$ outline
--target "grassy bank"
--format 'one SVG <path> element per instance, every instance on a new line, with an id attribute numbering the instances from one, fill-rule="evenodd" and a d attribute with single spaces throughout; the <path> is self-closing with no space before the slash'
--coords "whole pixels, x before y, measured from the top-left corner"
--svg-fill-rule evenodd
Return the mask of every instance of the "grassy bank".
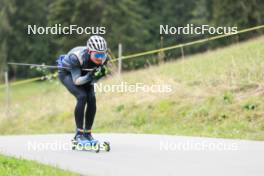
<path id="1" fill-rule="evenodd" d="M 30 161 L 22 159 L 18 159 L 11 157 L 0 155 L 0 171 L 1 175 L 8 176 L 45 176 L 49 175 L 56 176 L 77 176 L 77 174 L 74 174 L 70 172 L 65 171 L 52 167 L 46 165 L 40 164 L 34 161 Z"/>
<path id="2" fill-rule="evenodd" d="M 251 139 L 264 140 L 264 37 L 229 47 L 189 57 L 184 60 L 168 63 L 158 66 L 154 66 L 147 69 L 126 73 L 119 77 L 110 77 L 102 81 L 103 85 L 118 84 L 123 81 L 129 84 L 134 84 L 139 82 L 148 85 L 167 85 L 172 88 L 172 92 L 166 93 L 146 93 L 141 91 L 137 93 L 103 92 L 98 92 L 97 96 L 98 110 L 95 123 L 94 130 L 98 132 L 119 132 L 152 133 L 185 135 Z M 5 118 L 5 112 L 4 95 L 0 94 L 1 103 L 0 116 L 1 121 L 0 126 L 0 134 L 6 134 L 29 133 L 46 133 L 73 132 L 74 127 L 73 112 L 75 100 L 57 81 L 51 82 L 36 82 L 12 88 L 10 113 Z"/>

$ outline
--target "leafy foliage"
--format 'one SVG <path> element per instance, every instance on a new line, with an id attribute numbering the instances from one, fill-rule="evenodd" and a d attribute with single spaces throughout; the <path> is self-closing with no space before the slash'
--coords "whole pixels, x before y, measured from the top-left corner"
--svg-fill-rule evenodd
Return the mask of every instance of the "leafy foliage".
<path id="1" fill-rule="evenodd" d="M 260 0 L 254 0 L 250 1 L 244 0 L 239 1 L 225 0 L 191 0 L 187 1 L 183 0 L 169 1 L 155 0 L 157 1 L 145 0 L 134 1 L 132 0 L 110 0 L 106 1 L 100 0 L 96 1 L 88 0 L 77 1 L 65 0 L 46 0 L 42 1 L 32 0 L 23 1 L 17 0 L 1 0 L 0 5 L 0 74 L 3 72 L 6 62 L 11 61 L 33 63 L 38 63 L 55 64 L 55 59 L 58 54 L 65 53 L 71 48 L 78 45 L 84 45 L 89 36 L 85 35 L 27 35 L 27 25 L 50 26 L 57 24 L 64 26 L 75 24 L 82 27 L 89 26 L 102 26 L 106 27 L 106 32 L 105 36 L 113 53 L 117 55 L 117 44 L 122 42 L 125 54 L 133 53 L 184 42 L 207 37 L 200 35 L 167 35 L 163 36 L 162 45 L 159 30 L 159 25 L 184 26 L 189 23 L 197 25 L 207 24 L 217 26 L 238 26 L 238 29 L 264 24 L 264 1 Z M 226 40 L 222 40 L 211 42 L 204 46 L 199 45 L 191 47 L 185 48 L 185 53 L 190 54 L 206 50 L 222 45 L 229 44 L 238 40 L 250 38 L 264 31 L 260 31 L 233 38 Z M 40 75 L 39 73 L 25 68 L 11 67 L 9 69 L 11 76 L 23 77 Z M 144 57 L 143 59 L 124 61 L 124 69 L 133 69 L 145 66 L 146 62 Z M 177 58 L 182 53 L 178 50 L 171 54 L 165 53 L 166 59 Z M 157 63 L 152 59 L 158 56 L 152 56 L 151 63 Z"/>

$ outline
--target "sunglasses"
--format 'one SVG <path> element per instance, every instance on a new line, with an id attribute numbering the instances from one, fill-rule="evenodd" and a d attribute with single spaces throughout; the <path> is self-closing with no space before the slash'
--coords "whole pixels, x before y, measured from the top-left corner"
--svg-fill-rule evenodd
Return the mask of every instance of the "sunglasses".
<path id="1" fill-rule="evenodd" d="M 93 52 L 95 51 L 91 52 L 91 56 L 92 54 L 91 59 L 92 61 L 97 64 L 103 64 L 105 61 L 107 57 L 107 53 L 103 52 Z"/>
<path id="2" fill-rule="evenodd" d="M 95 55 L 94 55 L 96 59 L 102 58 L 103 59 L 107 57 L 107 54 L 105 53 L 95 53 Z"/>

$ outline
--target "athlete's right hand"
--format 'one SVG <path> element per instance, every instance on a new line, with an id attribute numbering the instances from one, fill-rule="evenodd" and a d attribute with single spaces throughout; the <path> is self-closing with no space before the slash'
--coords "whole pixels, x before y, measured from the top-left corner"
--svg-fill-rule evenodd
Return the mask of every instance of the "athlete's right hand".
<path id="1" fill-rule="evenodd" d="M 97 68 L 94 73 L 95 78 L 98 79 L 104 76 L 108 73 L 108 70 L 106 66 L 101 66 Z"/>

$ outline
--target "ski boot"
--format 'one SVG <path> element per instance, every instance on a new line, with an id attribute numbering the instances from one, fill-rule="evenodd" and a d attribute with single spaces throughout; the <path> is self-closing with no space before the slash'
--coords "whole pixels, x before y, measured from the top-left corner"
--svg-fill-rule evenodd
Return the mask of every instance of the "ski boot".
<path id="1" fill-rule="evenodd" d="M 99 143 L 95 140 L 90 140 L 84 136 L 83 130 L 81 130 L 77 129 L 77 132 L 73 140 L 72 141 L 73 146 L 72 147 L 73 150 L 93 150 L 91 151 L 99 152 L 100 148 Z"/>
<path id="2" fill-rule="evenodd" d="M 84 136 L 87 140 L 93 142 L 91 143 L 95 143 L 99 146 L 99 150 L 103 150 L 109 152 L 110 150 L 110 143 L 105 141 L 101 144 L 100 145 L 99 141 L 94 139 L 91 133 L 91 130 L 84 130 Z"/>

